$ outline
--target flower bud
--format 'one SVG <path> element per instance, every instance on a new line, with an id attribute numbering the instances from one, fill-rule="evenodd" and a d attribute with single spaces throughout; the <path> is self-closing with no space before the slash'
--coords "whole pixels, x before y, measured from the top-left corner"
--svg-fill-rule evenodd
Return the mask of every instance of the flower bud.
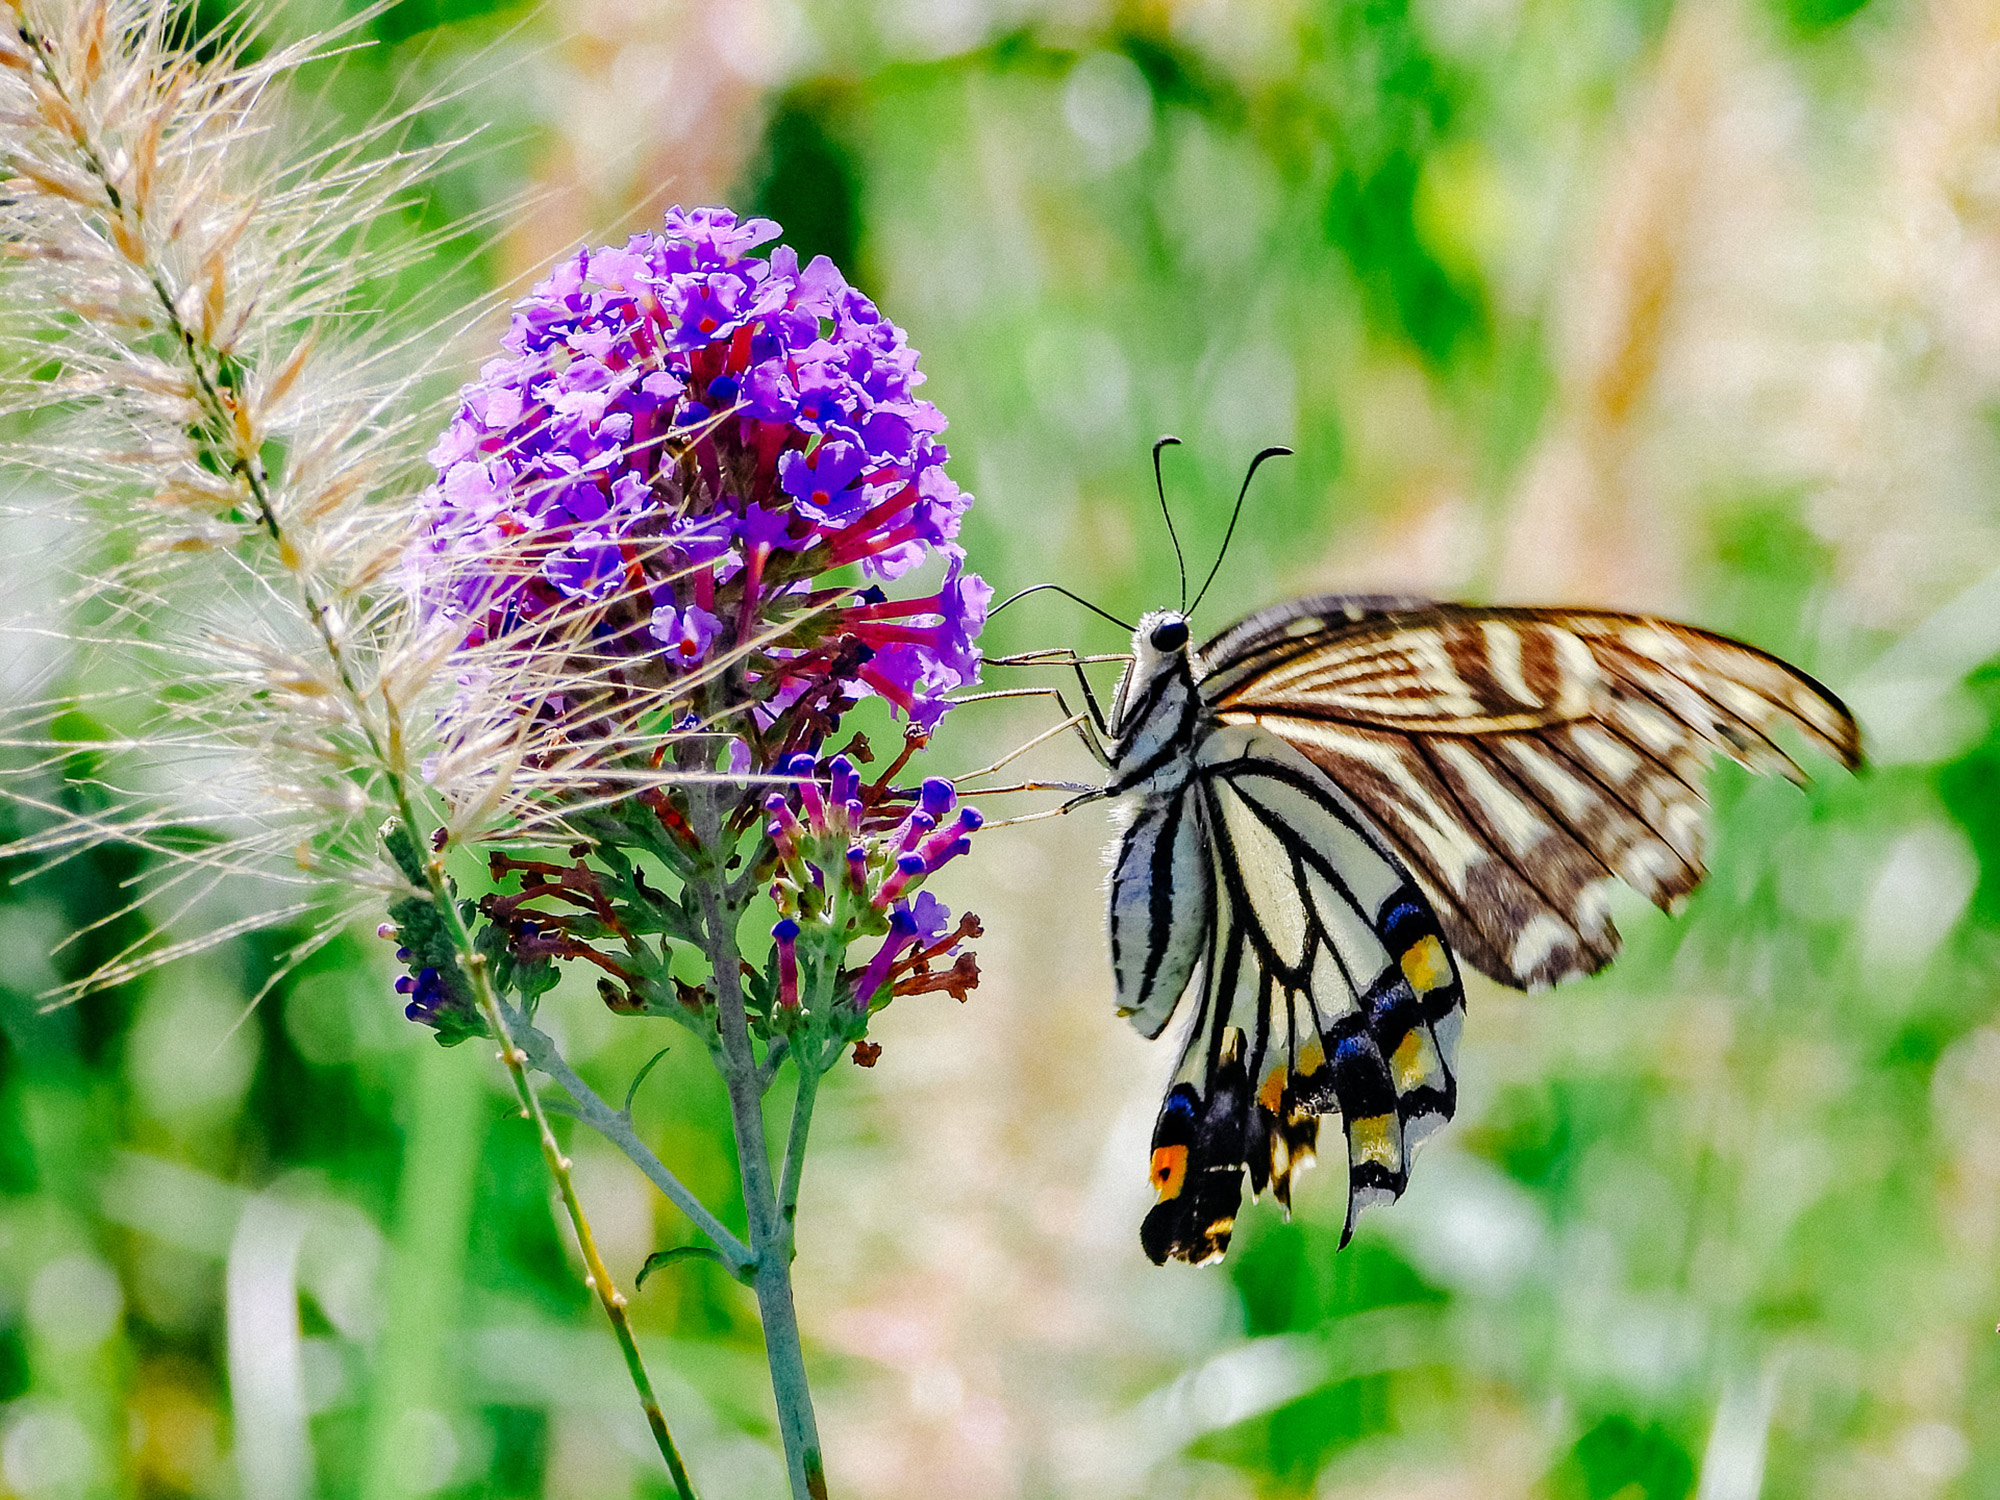
<path id="1" fill-rule="evenodd" d="M 796 949 L 796 941 L 800 932 L 799 922 L 786 917 L 773 926 L 772 935 L 776 942 L 779 964 L 779 1005 L 781 1009 L 795 1010 L 799 1008 L 799 978 Z"/>
<path id="2" fill-rule="evenodd" d="M 873 904 L 879 909 L 885 908 L 898 898 L 911 880 L 920 878 L 927 873 L 926 862 L 921 855 L 914 853 L 905 853 L 898 858 L 894 868 L 885 879 L 873 898 Z"/>

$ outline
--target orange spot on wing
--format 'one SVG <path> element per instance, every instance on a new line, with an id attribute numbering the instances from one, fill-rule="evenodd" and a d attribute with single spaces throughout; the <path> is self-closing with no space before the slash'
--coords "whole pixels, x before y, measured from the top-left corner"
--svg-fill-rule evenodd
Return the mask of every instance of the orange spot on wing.
<path id="1" fill-rule="evenodd" d="M 1263 1080 L 1258 1093 L 1258 1102 L 1266 1111 L 1274 1115 L 1279 1113 L 1281 1099 L 1288 1078 L 1287 1069 L 1281 1064 L 1272 1069 Z"/>
<path id="2" fill-rule="evenodd" d="M 1187 1147 L 1183 1145 L 1157 1147 L 1153 1152 L 1151 1176 L 1159 1201 L 1167 1201 L 1178 1196 L 1184 1184 L 1187 1160 Z"/>

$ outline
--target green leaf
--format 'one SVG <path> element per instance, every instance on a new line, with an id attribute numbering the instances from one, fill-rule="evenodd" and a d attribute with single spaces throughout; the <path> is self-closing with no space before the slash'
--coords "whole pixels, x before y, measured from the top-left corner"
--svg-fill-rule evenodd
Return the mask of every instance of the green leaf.
<path id="1" fill-rule="evenodd" d="M 650 1275 L 675 1263 L 696 1259 L 710 1260 L 727 1269 L 727 1265 L 719 1253 L 711 1247 L 696 1245 L 686 1245 L 655 1252 L 648 1256 L 635 1278 L 635 1287 L 642 1287 Z"/>

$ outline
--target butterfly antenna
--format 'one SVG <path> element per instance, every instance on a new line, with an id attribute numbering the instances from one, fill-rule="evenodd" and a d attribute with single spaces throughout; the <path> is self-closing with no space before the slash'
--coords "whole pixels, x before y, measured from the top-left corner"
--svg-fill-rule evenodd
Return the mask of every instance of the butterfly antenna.
<path id="1" fill-rule="evenodd" d="M 1060 585 L 1049 583 L 1042 583 L 1022 589 L 988 610 L 987 615 L 988 620 L 1014 603 L 1030 595 L 1045 591 L 1052 591 L 1060 594 L 1130 633 L 1136 626 L 1121 619 Z"/>
<path id="2" fill-rule="evenodd" d="M 1218 573 L 1227 552 L 1243 508 L 1249 487 L 1258 469 L 1266 460 L 1276 456 L 1290 456 L 1294 450 L 1281 446 L 1266 447 L 1252 459 L 1236 500 L 1223 542 L 1213 566 L 1193 604 L 1183 612 L 1190 617 L 1198 608 Z"/>
<path id="3" fill-rule="evenodd" d="M 1161 454 L 1164 447 L 1181 445 L 1181 440 L 1175 435 L 1162 435 L 1152 446 L 1152 459 L 1156 481 L 1156 488 L 1169 536 L 1175 551 L 1180 581 L 1180 609 L 1184 615 L 1187 610 L 1187 575 L 1184 556 L 1165 495 L 1161 470 Z"/>

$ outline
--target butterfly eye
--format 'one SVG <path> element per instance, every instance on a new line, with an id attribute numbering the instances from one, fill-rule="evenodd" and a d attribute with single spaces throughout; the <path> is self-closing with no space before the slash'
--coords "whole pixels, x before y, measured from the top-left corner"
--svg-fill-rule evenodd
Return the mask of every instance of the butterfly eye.
<path id="1" fill-rule="evenodd" d="M 1155 627 L 1150 636 L 1150 644 L 1155 651 L 1168 652 L 1179 650 L 1188 642 L 1189 630 L 1186 620 L 1170 619 Z"/>

